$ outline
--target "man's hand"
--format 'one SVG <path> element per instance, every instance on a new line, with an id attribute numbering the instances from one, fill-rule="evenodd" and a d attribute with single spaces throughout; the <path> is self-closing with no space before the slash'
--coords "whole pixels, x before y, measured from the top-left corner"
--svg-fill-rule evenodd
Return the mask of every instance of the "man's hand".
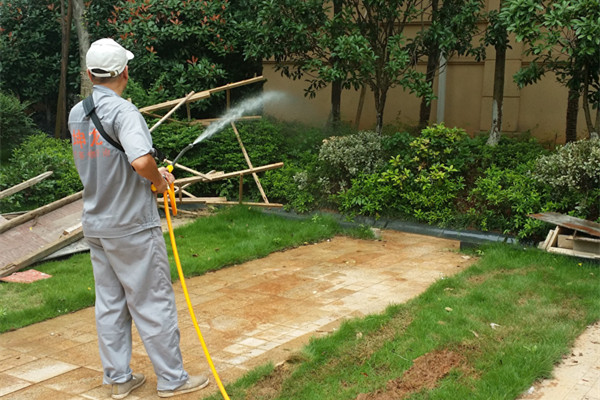
<path id="1" fill-rule="evenodd" d="M 165 167 L 158 168 L 154 159 L 150 154 L 148 154 L 133 161 L 132 165 L 138 174 L 149 180 L 155 187 L 157 193 L 164 193 L 168 187 L 176 178 Z"/>
<path id="2" fill-rule="evenodd" d="M 162 193 L 167 190 L 168 186 L 173 183 L 175 179 L 174 175 L 170 172 L 168 170 L 166 167 L 159 167 L 158 170 L 162 177 L 165 182 L 165 186 L 163 190 L 159 190 L 158 186 L 157 188 L 157 192 Z"/>

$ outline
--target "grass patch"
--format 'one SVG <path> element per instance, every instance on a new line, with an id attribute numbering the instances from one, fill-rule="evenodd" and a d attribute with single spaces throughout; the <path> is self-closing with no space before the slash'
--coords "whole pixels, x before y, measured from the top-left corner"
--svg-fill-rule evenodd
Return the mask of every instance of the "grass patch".
<path id="1" fill-rule="evenodd" d="M 200 275 L 207 272 L 265 256 L 272 252 L 326 239 L 338 234 L 345 234 L 358 237 L 368 237 L 369 233 L 364 230 L 343 230 L 333 218 L 318 215 L 306 220 L 289 220 L 278 216 L 268 215 L 257 210 L 246 207 L 224 208 L 214 215 L 199 219 L 188 225 L 175 229 L 176 242 L 184 274 L 188 277 Z M 38 264 L 34 269 L 53 275 L 51 279 L 43 280 L 28 284 L 0 282 L 0 333 L 19 328 L 93 305 L 95 297 L 92 267 L 88 253 L 74 255 L 66 259 Z M 170 247 L 170 240 L 167 233 L 165 237 L 170 257 L 172 280 L 178 280 L 178 276 Z"/>
<path id="2" fill-rule="evenodd" d="M 537 379 L 549 377 L 553 367 L 569 350 L 575 339 L 587 326 L 600 318 L 600 271 L 597 264 L 583 263 L 571 258 L 505 245 L 494 245 L 485 248 L 482 257 L 475 265 L 455 276 L 438 281 L 419 297 L 405 304 L 391 306 L 383 313 L 345 322 L 335 334 L 313 340 L 290 362 L 276 368 L 254 383 L 232 385 L 232 399 L 286 399 L 305 400 L 342 399 L 370 400 L 399 399 L 515 399 Z"/>

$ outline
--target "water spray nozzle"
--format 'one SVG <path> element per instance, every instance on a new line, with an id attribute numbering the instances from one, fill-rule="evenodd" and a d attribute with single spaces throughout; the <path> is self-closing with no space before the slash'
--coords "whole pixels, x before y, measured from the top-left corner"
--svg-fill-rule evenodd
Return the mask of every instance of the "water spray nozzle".
<path id="1" fill-rule="evenodd" d="M 171 163 L 171 166 L 175 166 L 175 165 L 177 161 L 182 155 L 193 147 L 194 147 L 194 143 L 190 143 L 181 151 Z"/>

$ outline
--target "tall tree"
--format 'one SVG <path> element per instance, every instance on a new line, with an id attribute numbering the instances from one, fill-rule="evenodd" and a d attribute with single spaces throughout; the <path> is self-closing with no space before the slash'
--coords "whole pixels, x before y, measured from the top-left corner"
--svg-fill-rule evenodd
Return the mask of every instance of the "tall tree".
<path id="1" fill-rule="evenodd" d="M 135 58 L 129 63 L 133 79 L 155 95 L 152 102 L 183 96 L 191 90 L 207 89 L 253 76 L 254 71 L 239 68 L 239 60 L 230 58 L 237 50 L 236 33 L 231 31 L 235 25 L 230 4 L 227 0 L 211 1 L 162 1 L 130 0 L 114 6 L 109 22 L 113 25 L 117 33 L 115 39 L 135 54 Z M 192 103 L 192 112 L 205 111 L 215 102 L 213 98 L 206 101 Z M 240 73 L 236 77 L 234 71 Z"/>
<path id="2" fill-rule="evenodd" d="M 60 0 L 61 17 L 60 21 L 62 34 L 61 47 L 61 69 L 57 105 L 56 120 L 54 136 L 57 138 L 66 138 L 68 134 L 67 121 L 67 83 L 68 75 L 69 53 L 70 39 L 73 11 L 73 6 L 72 1 L 67 0 L 67 9 L 65 13 L 64 1 Z"/>
<path id="3" fill-rule="evenodd" d="M 264 0 L 251 2 L 249 6 L 256 17 L 242 23 L 247 39 L 245 54 L 249 57 L 274 60 L 276 71 L 293 80 L 305 78 L 310 84 L 305 91 L 306 96 L 313 98 L 317 92 L 331 84 L 331 106 L 329 122 L 335 124 L 340 121 L 341 109 L 341 96 L 345 83 L 345 76 L 341 74 L 325 78 L 319 75 L 323 64 L 337 65 L 341 62 L 333 48 L 337 39 L 345 34 L 345 27 L 340 14 L 343 10 L 343 0 L 324 1 L 320 0 L 299 1 L 295 0 Z"/>
<path id="4" fill-rule="evenodd" d="M 510 48 L 507 29 L 505 20 L 501 18 L 500 13 L 502 7 L 503 1 L 499 1 L 499 9 L 488 12 L 488 24 L 484 38 L 484 44 L 493 46 L 495 50 L 494 77 L 493 87 L 492 110 L 492 122 L 486 144 L 490 146 L 494 146 L 498 144 L 501 136 L 502 129 L 503 107 L 505 77 L 506 63 L 506 53 L 508 48 Z"/>
<path id="5" fill-rule="evenodd" d="M 441 56 L 448 60 L 457 55 L 473 55 L 480 59 L 483 54 L 483 47 L 473 45 L 473 39 L 478 32 L 477 22 L 479 21 L 483 4 L 482 0 L 431 0 L 429 11 L 424 17 L 429 23 L 428 28 L 419 32 L 414 44 L 417 58 L 426 56 L 426 81 L 429 86 L 433 87 L 434 78 L 440 68 L 446 67 L 446 65 L 440 65 Z M 421 101 L 419 119 L 419 125 L 424 128 L 429 121 L 431 113 L 431 101 L 425 96 Z"/>
<path id="6" fill-rule="evenodd" d="M 86 57 L 87 52 L 90 46 L 90 42 L 87 21 L 85 17 L 85 9 L 83 0 L 73 0 L 73 17 L 76 29 L 78 42 L 80 66 L 80 95 L 82 98 L 88 96 L 92 91 L 92 83 L 87 76 Z"/>
<path id="7" fill-rule="evenodd" d="M 520 86 L 536 83 L 547 71 L 553 72 L 557 80 L 569 90 L 568 98 L 567 123 L 565 132 L 566 142 L 571 142 L 577 139 L 576 131 L 577 109 L 574 105 L 576 100 L 582 98 L 588 132 L 590 136 L 597 134 L 600 123 L 600 113 L 596 110 L 596 122 L 591 119 L 592 108 L 597 110 L 600 103 L 600 4 L 597 0 L 581 0 L 577 1 L 561 0 L 506 0 L 501 15 L 508 21 L 507 30 L 516 34 L 516 39 L 527 44 L 525 52 L 534 58 L 531 63 L 516 74 L 515 79 Z"/>
<path id="8" fill-rule="evenodd" d="M 309 86 L 305 89 L 307 96 L 314 96 L 318 90 L 333 82 L 341 82 L 343 89 L 369 87 L 374 95 L 376 111 L 376 131 L 381 132 L 383 125 L 383 116 L 389 90 L 397 85 L 415 94 L 431 99 L 432 91 L 425 81 L 425 74 L 416 71 L 409 41 L 404 31 L 409 24 L 419 18 L 427 6 L 423 0 L 341 0 L 334 5 L 339 12 L 332 12 L 330 1 L 262 0 L 256 3 L 256 20 L 248 24 L 248 39 L 250 43 L 246 50 L 248 55 L 274 59 L 277 67 L 284 75 L 295 79 L 304 78 Z"/>

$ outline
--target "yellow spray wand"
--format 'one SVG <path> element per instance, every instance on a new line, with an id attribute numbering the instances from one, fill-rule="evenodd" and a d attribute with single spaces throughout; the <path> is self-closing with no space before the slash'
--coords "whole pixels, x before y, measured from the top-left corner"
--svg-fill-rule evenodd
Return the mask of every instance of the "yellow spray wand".
<path id="1" fill-rule="evenodd" d="M 173 212 L 173 216 L 177 216 L 177 211 L 174 192 L 174 184 L 171 183 L 167 190 L 163 194 L 165 213 L 174 257 L 178 273 L 184 294 L 187 303 L 191 318 L 206 357 L 216 382 L 220 390 L 222 395 L 225 400 L 230 400 L 228 395 L 223 385 L 215 368 L 198 325 L 198 324 L 189 296 L 178 253 L 169 210 L 169 199 Z M 170 173 L 173 169 L 173 166 L 170 165 L 167 167 Z"/>

